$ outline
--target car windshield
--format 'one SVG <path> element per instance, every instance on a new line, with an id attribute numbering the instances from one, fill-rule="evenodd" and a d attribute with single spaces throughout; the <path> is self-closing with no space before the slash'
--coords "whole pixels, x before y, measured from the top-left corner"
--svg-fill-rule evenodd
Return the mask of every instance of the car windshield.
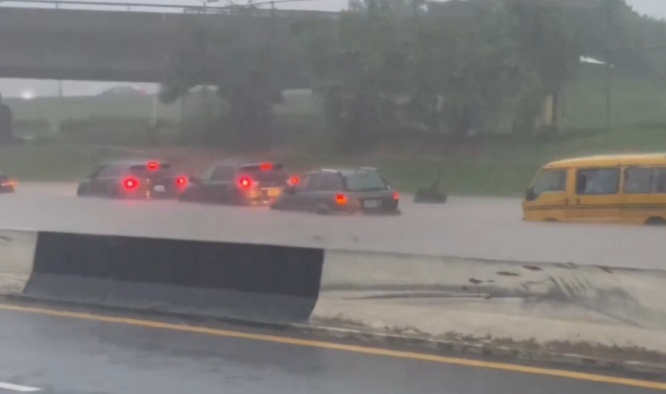
<path id="1" fill-rule="evenodd" d="M 360 172 L 345 176 L 345 189 L 349 191 L 372 191 L 385 190 L 389 188 L 383 177 L 376 172 Z"/>
<path id="2" fill-rule="evenodd" d="M 532 190 L 535 195 L 539 195 L 545 192 L 565 191 L 566 174 L 566 170 L 542 170 L 539 174 L 533 184 Z"/>

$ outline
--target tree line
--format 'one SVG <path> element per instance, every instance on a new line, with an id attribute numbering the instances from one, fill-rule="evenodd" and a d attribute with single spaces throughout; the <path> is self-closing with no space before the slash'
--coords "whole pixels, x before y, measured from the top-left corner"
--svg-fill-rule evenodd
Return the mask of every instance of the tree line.
<path id="1" fill-rule="evenodd" d="M 368 148 L 384 137 L 443 135 L 458 141 L 472 134 L 494 132 L 498 124 L 505 123 L 512 133 L 523 135 L 554 132 L 559 128 L 559 104 L 564 86 L 577 74 L 581 56 L 595 57 L 629 74 L 663 76 L 666 64 L 662 51 L 648 49 L 666 41 L 666 28 L 663 22 L 639 16 L 622 0 L 477 0 L 438 2 L 419 0 L 356 0 L 334 20 L 298 19 L 285 23 L 275 18 L 256 18 L 249 7 L 219 24 L 194 26 L 185 32 L 165 77 L 161 97 L 164 102 L 175 101 L 203 81 L 214 85 L 218 101 L 216 116 L 206 117 L 205 134 L 211 142 L 230 141 L 251 149 L 270 145 L 274 105 L 281 102 L 283 89 L 299 82 L 312 89 L 325 115 L 327 128 L 340 147 L 348 150 Z"/>

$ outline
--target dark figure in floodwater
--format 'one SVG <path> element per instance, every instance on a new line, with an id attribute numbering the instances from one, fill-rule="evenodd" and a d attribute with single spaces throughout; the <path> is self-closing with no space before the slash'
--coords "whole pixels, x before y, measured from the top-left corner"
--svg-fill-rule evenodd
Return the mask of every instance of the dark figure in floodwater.
<path id="1" fill-rule="evenodd" d="M 7 105 L 2 102 L 2 97 L 0 93 L 0 143 L 8 143 L 13 142 L 13 115 L 11 109 Z"/>

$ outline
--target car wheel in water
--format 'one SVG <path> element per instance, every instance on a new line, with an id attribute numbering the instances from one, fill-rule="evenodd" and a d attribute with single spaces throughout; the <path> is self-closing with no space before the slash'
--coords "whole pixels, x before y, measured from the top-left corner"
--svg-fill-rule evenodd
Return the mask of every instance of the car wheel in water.
<path id="1" fill-rule="evenodd" d="M 118 199 L 123 197 L 122 193 L 120 193 L 119 189 L 116 187 L 110 187 L 107 191 L 106 196 L 107 198 Z"/>
<path id="2" fill-rule="evenodd" d="M 89 196 L 89 192 L 87 187 L 84 185 L 78 185 L 76 193 L 77 197 L 87 197 Z"/>
<path id="3" fill-rule="evenodd" d="M 181 193 L 178 197 L 178 200 L 181 202 L 188 202 L 193 200 L 193 193 L 191 189 L 187 189 Z"/>
<path id="4" fill-rule="evenodd" d="M 646 222 L 647 225 L 659 226 L 663 226 L 666 225 L 666 219 L 659 217 L 650 217 Z"/>
<path id="5" fill-rule="evenodd" d="M 324 206 L 320 206 L 316 208 L 316 213 L 322 215 L 326 215 L 330 214 L 330 210 L 328 207 Z"/>

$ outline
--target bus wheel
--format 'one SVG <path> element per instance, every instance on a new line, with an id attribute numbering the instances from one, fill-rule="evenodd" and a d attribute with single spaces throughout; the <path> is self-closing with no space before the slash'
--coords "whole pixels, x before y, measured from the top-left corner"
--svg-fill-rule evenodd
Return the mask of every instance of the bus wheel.
<path id="1" fill-rule="evenodd" d="M 650 217 L 646 222 L 647 225 L 666 225 L 666 219 L 665 219 L 661 217 Z"/>

